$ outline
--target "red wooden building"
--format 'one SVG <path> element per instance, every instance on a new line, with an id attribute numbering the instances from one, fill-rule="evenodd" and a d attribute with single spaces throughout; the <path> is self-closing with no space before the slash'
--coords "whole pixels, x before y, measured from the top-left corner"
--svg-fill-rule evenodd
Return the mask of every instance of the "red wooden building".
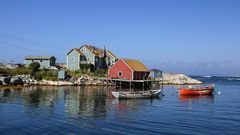
<path id="1" fill-rule="evenodd" d="M 146 80 L 148 77 L 150 73 L 150 72 L 146 66 L 138 60 L 124 59 L 119 59 L 108 71 L 108 77 L 114 79 L 118 79 L 135 80 Z"/>

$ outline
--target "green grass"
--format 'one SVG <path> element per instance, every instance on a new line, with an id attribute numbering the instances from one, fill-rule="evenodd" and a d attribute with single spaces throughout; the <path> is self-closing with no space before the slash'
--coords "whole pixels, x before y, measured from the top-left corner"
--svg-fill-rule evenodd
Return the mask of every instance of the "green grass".
<path id="1" fill-rule="evenodd" d="M 48 80 L 57 81 L 58 79 L 58 72 L 56 71 L 47 70 L 43 69 L 44 70 L 41 70 L 35 73 L 34 77 L 36 78 L 34 79 L 41 80 L 43 79 Z"/>
<path id="2" fill-rule="evenodd" d="M 4 74 L 8 74 L 13 76 L 18 75 L 23 75 L 24 74 L 25 75 L 30 74 L 30 70 L 28 68 L 22 67 L 16 67 L 18 68 L 10 69 L 4 68 L 0 68 L 0 73 Z"/>
<path id="3" fill-rule="evenodd" d="M 42 79 L 55 81 L 58 80 L 58 70 L 51 70 L 43 69 L 36 71 L 33 74 L 30 69 L 25 67 L 16 67 L 18 68 L 10 69 L 4 68 L 0 68 L 0 73 L 3 74 L 8 74 L 13 76 L 18 75 L 30 75 L 34 76 L 34 78 L 38 80 L 42 80 Z M 89 75 L 87 76 L 98 77 L 106 77 L 107 71 L 107 70 L 102 69 L 98 69 L 94 72 L 84 71 L 83 70 L 73 71 L 67 71 L 67 75 L 72 76 L 70 77 L 78 78 L 82 76 Z"/>

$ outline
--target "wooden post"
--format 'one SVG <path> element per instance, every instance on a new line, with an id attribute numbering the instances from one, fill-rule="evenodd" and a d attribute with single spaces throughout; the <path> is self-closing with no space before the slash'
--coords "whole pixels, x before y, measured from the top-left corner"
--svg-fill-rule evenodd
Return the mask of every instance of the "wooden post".
<path id="1" fill-rule="evenodd" d="M 143 78 L 143 90 L 144 92 L 145 84 L 145 80 L 144 82 L 145 78 L 144 79 L 145 75 L 144 73 Z"/>
<path id="2" fill-rule="evenodd" d="M 132 91 L 132 81 L 130 79 L 130 91 Z"/>
<path id="3" fill-rule="evenodd" d="M 120 80 L 120 91 L 121 89 L 121 78 Z"/>
<path id="4" fill-rule="evenodd" d="M 147 80 L 147 91 L 148 89 L 148 78 Z"/>
<path id="5" fill-rule="evenodd" d="M 143 81 L 143 92 L 144 90 L 144 79 Z"/>
<path id="6" fill-rule="evenodd" d="M 151 80 L 151 85 L 152 89 L 154 89 L 153 86 L 153 80 Z"/>

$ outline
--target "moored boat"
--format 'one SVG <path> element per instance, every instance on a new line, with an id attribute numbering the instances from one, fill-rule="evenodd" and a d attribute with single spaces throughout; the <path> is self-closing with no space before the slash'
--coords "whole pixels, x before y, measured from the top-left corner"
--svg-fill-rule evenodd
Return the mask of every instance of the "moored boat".
<path id="1" fill-rule="evenodd" d="M 113 97 L 117 99 L 129 99 L 144 98 L 155 98 L 159 96 L 161 94 L 162 90 L 163 89 L 158 89 L 160 90 L 155 90 L 143 91 L 139 91 L 123 92 L 124 91 L 120 92 L 112 92 Z"/>
<path id="2" fill-rule="evenodd" d="M 213 93 L 214 89 L 214 85 L 211 85 L 209 86 L 193 88 L 192 87 L 186 88 L 179 88 L 179 94 L 182 95 L 211 95 Z"/>

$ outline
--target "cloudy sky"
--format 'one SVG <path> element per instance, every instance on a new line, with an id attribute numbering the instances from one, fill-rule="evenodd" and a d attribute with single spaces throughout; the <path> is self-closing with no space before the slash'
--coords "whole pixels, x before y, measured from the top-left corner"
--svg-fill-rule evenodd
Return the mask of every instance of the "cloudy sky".
<path id="1" fill-rule="evenodd" d="M 179 72 L 191 75 L 223 75 L 240 76 L 240 1 L 238 0 L 117 0 L 88 0 L 84 1 L 78 0 L 13 0 L 0 0 L 0 45 L 1 49 L 0 58 L 0 62 L 11 60 L 22 63 L 25 55 L 55 55 L 59 62 L 65 62 L 66 54 L 71 48 L 79 47 L 83 44 L 91 44 L 100 47 L 105 46 L 120 57 L 138 59 L 144 62 L 150 68 L 158 68 L 168 72 Z"/>

